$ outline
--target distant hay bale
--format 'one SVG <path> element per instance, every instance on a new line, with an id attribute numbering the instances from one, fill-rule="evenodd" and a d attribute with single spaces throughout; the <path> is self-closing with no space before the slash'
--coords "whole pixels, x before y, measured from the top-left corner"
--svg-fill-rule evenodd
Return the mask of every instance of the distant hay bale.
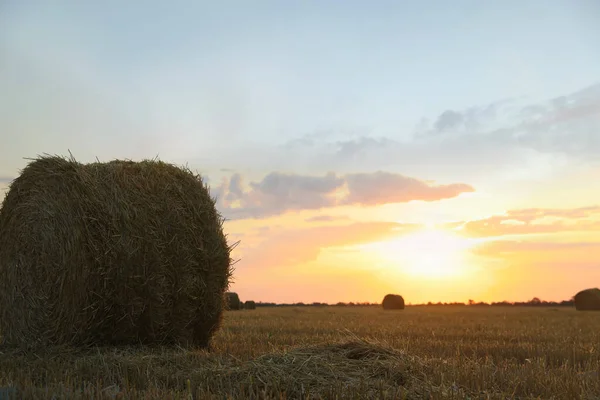
<path id="1" fill-rule="evenodd" d="M 148 160 L 137 162 L 116 160 L 106 163 L 83 164 L 57 156 L 43 156 L 31 161 L 11 184 L 0 210 L 0 332 L 6 345 L 28 348 L 58 344 L 80 346 L 97 345 L 174 344 L 207 347 L 213 334 L 221 325 L 224 295 L 232 272 L 229 246 L 222 228 L 223 221 L 202 179 L 188 170 L 159 161 Z"/>
<path id="2" fill-rule="evenodd" d="M 574 301 L 576 310 L 581 311 L 600 311 L 600 289 L 596 288 L 591 288 L 578 292 L 574 297 Z"/>
<path id="3" fill-rule="evenodd" d="M 249 300 L 244 303 L 244 309 L 251 310 L 252 310 L 256 309 L 256 305 L 255 301 Z"/>
<path id="4" fill-rule="evenodd" d="M 387 294 L 384 298 L 382 302 L 383 309 L 386 310 L 403 310 L 405 307 L 405 303 L 403 297 L 399 295 L 393 294 Z"/>
<path id="5" fill-rule="evenodd" d="M 226 293 L 227 305 L 227 309 L 230 310 L 240 310 L 242 307 L 242 303 L 237 293 L 232 292 L 228 292 Z"/>

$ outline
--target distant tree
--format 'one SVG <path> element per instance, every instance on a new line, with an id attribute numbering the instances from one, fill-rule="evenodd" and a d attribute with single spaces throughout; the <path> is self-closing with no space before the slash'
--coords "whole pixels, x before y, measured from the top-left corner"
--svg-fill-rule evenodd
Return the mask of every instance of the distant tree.
<path id="1" fill-rule="evenodd" d="M 531 301 L 530 299 L 530 304 L 536 306 L 538 306 L 542 304 L 542 302 L 538 297 L 534 297 Z"/>

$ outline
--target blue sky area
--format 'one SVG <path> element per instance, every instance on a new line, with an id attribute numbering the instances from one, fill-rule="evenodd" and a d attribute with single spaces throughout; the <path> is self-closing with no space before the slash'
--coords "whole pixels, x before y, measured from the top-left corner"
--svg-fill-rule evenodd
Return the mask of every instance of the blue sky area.
<path id="1" fill-rule="evenodd" d="M 565 135 L 523 132 L 523 125 L 540 118 L 540 106 L 549 117 L 548 105 L 564 103 L 569 95 L 593 107 L 600 93 L 600 4 L 595 1 L 453 1 L 397 2 L 332 1 L 114 2 L 34 2 L 6 1 L 0 6 L 0 91 L 0 130 L 3 136 L 0 176 L 14 177 L 26 158 L 43 152 L 65 154 L 70 149 L 80 160 L 155 157 L 190 165 L 217 180 L 230 171 L 241 172 L 256 180 L 273 171 L 319 174 L 329 171 L 373 171 L 381 169 L 423 176 L 428 179 L 482 181 L 478 173 L 509 165 L 517 170 L 511 176 L 521 175 L 520 161 L 528 171 L 560 160 Z M 590 127 L 599 124 L 595 119 L 569 127 L 573 130 L 569 141 L 590 152 L 598 141 L 590 136 Z"/>

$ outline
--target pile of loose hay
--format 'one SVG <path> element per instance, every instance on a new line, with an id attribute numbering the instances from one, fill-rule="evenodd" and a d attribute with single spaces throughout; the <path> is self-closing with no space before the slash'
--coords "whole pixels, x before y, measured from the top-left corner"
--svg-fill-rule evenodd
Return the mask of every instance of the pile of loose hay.
<path id="1" fill-rule="evenodd" d="M 328 393 L 345 394 L 353 397 L 360 393 L 360 398 L 383 398 L 383 395 L 402 399 L 423 387 L 420 381 L 421 370 L 418 359 L 406 355 L 388 346 L 359 339 L 349 341 L 295 348 L 285 352 L 264 355 L 235 367 L 227 367 L 231 370 L 221 377 L 233 387 L 238 387 L 238 395 L 248 395 L 249 391 L 258 389 L 277 399 L 283 392 L 286 398 L 308 398 L 312 399 L 329 398 Z"/>
<path id="2" fill-rule="evenodd" d="M 33 160 L 11 184 L 0 210 L 0 331 L 6 345 L 27 348 L 59 344 L 68 345 L 178 344 L 206 347 L 222 320 L 223 298 L 232 272 L 229 246 L 222 228 L 223 219 L 215 208 L 215 201 L 200 178 L 188 170 L 155 160 L 137 162 L 116 160 L 106 163 L 83 164 L 57 156 L 45 156 Z"/>
<path id="3" fill-rule="evenodd" d="M 251 310 L 252 310 L 256 309 L 256 305 L 255 301 L 249 300 L 247 300 L 244 304 L 244 309 Z"/>
<path id="4" fill-rule="evenodd" d="M 574 296 L 574 301 L 576 310 L 581 311 L 600 311 L 600 289 L 596 288 L 589 288 L 591 289 L 586 289 L 579 292 Z"/>
<path id="5" fill-rule="evenodd" d="M 159 347 L 148 348 L 130 347 L 85 349 L 73 348 L 60 351 L 54 348 L 47 353 L 30 353 L 13 350 L 3 355 L 5 376 L 13 376 L 11 385 L 15 385 L 23 398 L 48 398 L 54 396 L 76 398 L 105 398 L 106 391 L 121 392 L 125 398 L 167 398 L 166 391 L 181 391 L 188 388 L 197 395 L 193 398 L 277 399 L 281 398 L 300 399 L 345 398 L 376 399 L 390 398 L 399 399 L 428 398 L 426 381 L 428 372 L 427 365 L 419 358 L 407 355 L 386 345 L 357 338 L 352 338 L 343 341 L 289 349 L 288 351 L 271 353 L 243 362 L 233 357 L 200 351 Z M 163 396 L 147 395 L 157 388 L 163 390 Z M 73 393 L 87 386 L 89 391 L 78 396 Z"/>
<path id="6" fill-rule="evenodd" d="M 405 303 L 403 297 L 399 295 L 393 294 L 389 294 L 384 297 L 384 298 L 382 302 L 382 305 L 385 310 L 403 310 L 405 307 Z"/>

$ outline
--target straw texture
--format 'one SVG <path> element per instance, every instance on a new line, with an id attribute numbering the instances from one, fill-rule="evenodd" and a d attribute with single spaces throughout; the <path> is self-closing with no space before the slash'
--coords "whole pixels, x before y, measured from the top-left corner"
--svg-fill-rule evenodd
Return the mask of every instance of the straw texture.
<path id="1" fill-rule="evenodd" d="M 231 249 L 223 232 L 223 220 L 215 207 L 215 202 L 200 177 L 187 170 L 154 159 L 138 162 L 117 160 L 105 163 L 80 164 L 74 159 L 46 155 L 31 161 L 11 184 L 0 210 L 0 333 L 5 345 L 29 348 L 56 344 L 82 346 L 92 345 L 173 344 L 206 347 L 221 323 L 224 297 L 232 271 L 230 253 Z"/>

